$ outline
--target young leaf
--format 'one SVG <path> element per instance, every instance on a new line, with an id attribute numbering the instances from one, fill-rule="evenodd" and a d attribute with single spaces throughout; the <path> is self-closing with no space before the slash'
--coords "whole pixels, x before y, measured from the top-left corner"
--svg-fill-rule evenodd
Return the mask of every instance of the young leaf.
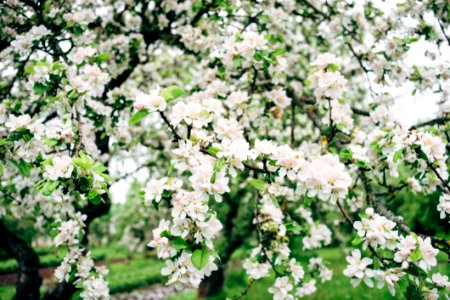
<path id="1" fill-rule="evenodd" d="M 111 55 L 107 52 L 100 54 L 96 57 L 96 62 L 99 63 L 106 61 L 107 61 L 110 56 Z"/>
<path id="2" fill-rule="evenodd" d="M 399 149 L 401 150 L 396 151 L 393 157 L 393 162 L 395 163 L 401 158 L 403 153 L 403 149 Z"/>
<path id="3" fill-rule="evenodd" d="M 421 259 L 422 255 L 420 249 L 416 249 L 415 251 L 410 254 L 410 258 L 414 261 L 417 261 Z"/>
<path id="4" fill-rule="evenodd" d="M 29 163 L 25 162 L 22 158 L 18 161 L 20 162 L 16 162 L 12 160 L 11 161 L 19 170 L 23 176 L 27 177 L 31 176 L 30 175 L 31 170 L 33 167 L 32 163 Z"/>
<path id="5" fill-rule="evenodd" d="M 259 179 L 250 179 L 249 182 L 251 186 L 260 191 L 263 191 L 265 189 L 266 183 L 263 181 Z"/>
<path id="6" fill-rule="evenodd" d="M 167 103 L 171 103 L 172 102 L 178 98 L 183 96 L 185 95 L 185 91 L 181 88 L 177 86 L 170 86 L 166 88 L 161 92 L 161 96 L 165 99 Z"/>
<path id="7" fill-rule="evenodd" d="M 102 198 L 101 195 L 97 194 L 96 196 L 91 199 L 88 200 L 92 203 L 92 204 L 97 205 L 101 203 L 102 202 Z"/>
<path id="8" fill-rule="evenodd" d="M 302 227 L 295 221 L 290 221 L 292 222 L 288 222 L 284 225 L 286 226 L 286 231 L 289 232 L 298 232 L 302 230 Z"/>
<path id="9" fill-rule="evenodd" d="M 270 55 L 270 59 L 271 58 L 282 55 L 287 51 L 283 48 L 278 48 L 276 49 L 270 53 L 269 57 Z"/>
<path id="10" fill-rule="evenodd" d="M 216 180 L 217 171 L 214 170 L 210 179 L 210 183 L 213 184 L 217 181 Z"/>
<path id="11" fill-rule="evenodd" d="M 220 153 L 220 149 L 216 147 L 209 147 L 207 151 L 209 154 L 215 157 L 216 156 L 219 151 Z"/>
<path id="12" fill-rule="evenodd" d="M 129 121 L 129 125 L 133 126 L 134 125 L 141 121 L 143 119 L 148 115 L 150 114 L 148 110 L 144 109 L 142 110 L 140 110 L 131 117 Z"/>
<path id="13" fill-rule="evenodd" d="M 188 244 L 187 243 L 183 238 L 176 236 L 171 238 L 173 246 L 175 249 L 179 250 L 183 249 L 188 248 Z"/>
<path id="14" fill-rule="evenodd" d="M 43 85 L 42 83 L 36 82 L 33 87 L 33 91 L 34 91 L 36 95 L 41 95 L 45 93 L 47 89 L 47 86 Z"/>
<path id="15" fill-rule="evenodd" d="M 164 237 L 169 238 L 171 237 L 170 233 L 166 230 L 165 230 L 160 233 L 160 237 Z"/>
<path id="16" fill-rule="evenodd" d="M 42 194 L 45 196 L 50 196 L 54 191 L 57 187 L 59 183 L 58 181 L 50 180 L 48 180 L 44 185 L 42 189 Z"/>
<path id="17" fill-rule="evenodd" d="M 425 152 L 421 149 L 420 148 L 419 154 L 420 158 L 421 158 L 427 162 L 429 161 L 427 156 Z"/>
<path id="18" fill-rule="evenodd" d="M 304 204 L 306 207 L 310 207 L 312 203 L 314 200 L 314 198 L 306 196 L 305 197 Z"/>
<path id="19" fill-rule="evenodd" d="M 214 170 L 218 172 L 220 171 L 225 164 L 226 160 L 224 157 L 223 157 L 216 161 L 216 162 L 214 166 Z"/>
<path id="20" fill-rule="evenodd" d="M 335 72 L 339 70 L 339 66 L 337 64 L 331 63 L 333 64 L 329 64 L 328 67 L 331 71 Z"/>
<path id="21" fill-rule="evenodd" d="M 195 250 L 191 258 L 193 264 L 196 268 L 200 270 L 204 267 L 205 267 L 208 262 L 209 258 L 209 251 L 205 249 L 201 250 L 197 249 L 199 250 Z"/>
<path id="22" fill-rule="evenodd" d="M 341 150 L 339 154 L 340 159 L 345 162 L 345 161 L 353 159 L 352 158 L 352 153 L 350 149 L 349 148 L 345 148 Z"/>
<path id="23" fill-rule="evenodd" d="M 351 243 L 353 247 L 357 247 L 363 243 L 364 242 L 363 238 L 358 235 L 356 235 L 354 239 L 353 239 Z"/>

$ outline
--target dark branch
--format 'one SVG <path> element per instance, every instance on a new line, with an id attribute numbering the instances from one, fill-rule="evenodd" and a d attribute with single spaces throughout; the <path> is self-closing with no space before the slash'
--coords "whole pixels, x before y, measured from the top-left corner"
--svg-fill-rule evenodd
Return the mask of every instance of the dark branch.
<path id="1" fill-rule="evenodd" d="M 412 130 L 427 126 L 432 125 L 440 125 L 444 124 L 449 121 L 450 121 L 450 118 L 448 117 L 442 117 L 440 118 L 436 118 L 425 122 L 419 123 L 410 127 L 409 130 Z"/>

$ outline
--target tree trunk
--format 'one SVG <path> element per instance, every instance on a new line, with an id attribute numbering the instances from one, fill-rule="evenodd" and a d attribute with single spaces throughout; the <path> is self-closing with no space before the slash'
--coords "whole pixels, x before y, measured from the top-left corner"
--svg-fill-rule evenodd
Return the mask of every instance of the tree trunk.
<path id="1" fill-rule="evenodd" d="M 208 296 L 217 295 L 222 289 L 224 282 L 225 277 L 224 276 L 224 268 L 220 265 L 217 271 L 212 272 L 210 276 L 205 278 L 201 283 L 198 290 L 198 297 L 199 299 L 203 299 L 207 297 Z"/>
<path id="2" fill-rule="evenodd" d="M 64 282 L 66 281 L 59 283 L 50 291 L 46 293 L 42 299 L 45 300 L 53 300 L 66 299 L 70 299 L 76 291 L 75 285 L 71 282 Z"/>
<path id="3" fill-rule="evenodd" d="M 10 255 L 16 259 L 18 266 L 16 288 L 16 293 L 13 299 L 24 300 L 39 300 L 39 289 L 42 283 L 42 279 L 39 274 L 39 258 L 31 247 L 23 240 L 10 231 L 0 219 L 0 236 L 2 237 L 2 241 L 1 245 Z"/>

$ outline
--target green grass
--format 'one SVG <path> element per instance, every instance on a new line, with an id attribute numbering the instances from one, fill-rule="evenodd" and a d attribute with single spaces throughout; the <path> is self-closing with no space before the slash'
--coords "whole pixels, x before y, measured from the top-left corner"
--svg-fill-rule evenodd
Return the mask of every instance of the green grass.
<path id="1" fill-rule="evenodd" d="M 111 293 L 115 293 L 134 290 L 134 289 L 163 281 L 162 277 L 160 274 L 160 270 L 163 265 L 163 262 L 155 259 L 134 257 L 131 261 L 113 264 L 111 263 L 106 263 L 110 273 L 106 277 L 109 284 L 110 290 Z M 0 289 L 0 299 L 11 299 L 15 292 L 15 286 L 2 286 Z"/>
<path id="2" fill-rule="evenodd" d="M 110 291 L 111 293 L 115 293 L 134 290 L 133 289 L 155 283 L 162 282 L 163 278 L 160 274 L 160 270 L 163 265 L 162 261 L 154 259 L 135 258 L 127 263 L 112 264 L 108 265 L 109 273 L 106 278 L 109 283 Z"/>
<path id="3" fill-rule="evenodd" d="M 15 286 L 0 286 L 0 299 L 12 299 L 15 294 Z"/>
<path id="4" fill-rule="evenodd" d="M 93 249 L 91 252 L 92 257 L 97 261 L 104 260 L 108 261 L 114 259 L 123 259 L 127 257 L 127 250 L 125 246 L 111 245 L 109 246 L 103 246 Z M 58 249 L 42 248 L 38 248 L 35 252 L 39 255 L 40 267 L 54 267 L 59 265 L 63 259 L 67 251 L 58 251 Z M 13 273 L 17 271 L 17 263 L 15 259 L 8 259 L 0 261 L 0 274 Z"/>

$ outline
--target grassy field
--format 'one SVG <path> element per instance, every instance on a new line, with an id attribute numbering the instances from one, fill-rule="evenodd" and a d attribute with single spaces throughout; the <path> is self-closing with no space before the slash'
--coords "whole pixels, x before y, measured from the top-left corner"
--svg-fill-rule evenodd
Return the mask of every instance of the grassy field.
<path id="1" fill-rule="evenodd" d="M 125 262 L 113 263 L 113 260 L 126 257 L 126 251 L 120 247 L 113 250 L 100 248 L 92 252 L 104 258 L 110 272 L 107 276 L 111 293 L 130 291 L 137 288 L 164 281 L 160 274 L 160 268 L 164 265 L 161 261 L 150 258 L 145 258 L 141 255 L 135 255 L 132 260 Z M 325 283 L 318 283 L 317 292 L 304 299 L 378 299 L 382 300 L 397 299 L 404 299 L 402 295 L 391 296 L 387 289 L 371 289 L 362 284 L 355 288 L 352 287 L 347 277 L 343 276 L 342 271 L 346 267 L 345 254 L 341 248 L 330 248 L 317 251 L 316 255 L 323 257 L 333 271 L 333 280 Z M 247 283 L 247 278 L 243 269 L 227 269 L 226 280 L 222 294 L 215 297 L 208 298 L 208 300 L 218 300 L 240 294 Z M 272 295 L 267 292 L 268 287 L 273 284 L 274 275 L 255 282 L 244 299 L 250 299 L 267 300 L 272 299 Z M 197 298 L 197 292 L 193 289 L 168 298 L 172 300 L 193 300 Z M 14 286 L 0 287 L 0 299 L 11 299 L 14 294 Z M 446 256 L 442 254 L 438 257 L 441 262 L 439 268 L 440 272 L 446 274 L 450 273 L 446 260 Z M 231 265 L 238 266 L 240 261 L 246 256 L 243 250 L 234 253 Z M 312 254 L 300 252 L 295 254 L 305 267 Z"/>

